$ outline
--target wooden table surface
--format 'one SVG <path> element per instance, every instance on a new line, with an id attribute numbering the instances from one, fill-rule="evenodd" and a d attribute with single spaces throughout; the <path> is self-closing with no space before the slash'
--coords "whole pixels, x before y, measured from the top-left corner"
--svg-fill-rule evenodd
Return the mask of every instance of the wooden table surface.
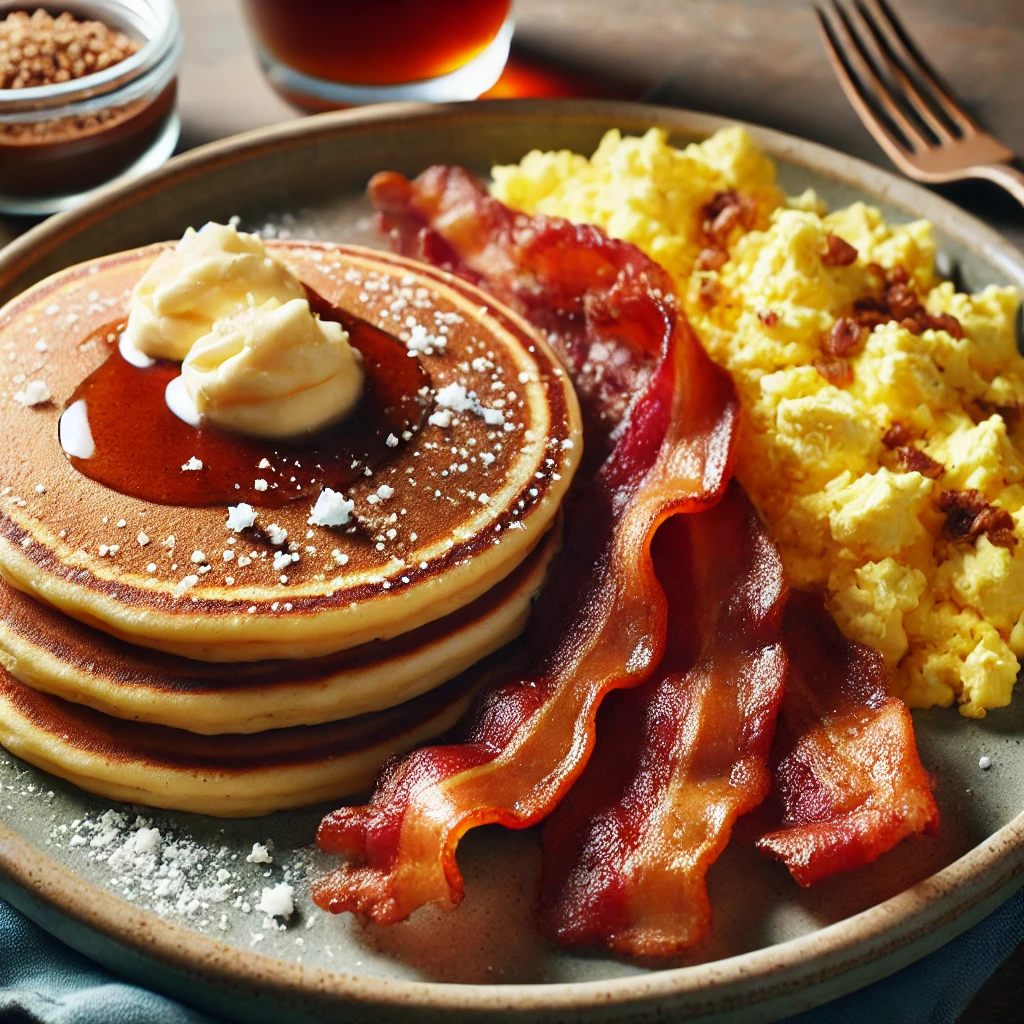
<path id="1" fill-rule="evenodd" d="M 655 101 L 747 120 L 809 138 L 887 167 L 889 163 L 850 108 L 825 58 L 810 3 L 802 0 L 515 0 L 517 23 L 516 45 L 526 53 L 598 77 L 614 77 Z M 1024 4 L 1017 0 L 892 0 L 914 36 L 977 119 L 1018 152 L 1024 154 L 1024 78 L 1018 67 L 1024 48 Z M 180 85 L 184 148 L 296 116 L 294 110 L 274 93 L 258 72 L 236 4 L 220 0 L 178 0 L 188 39 Z M 993 185 L 974 183 L 945 189 L 947 196 L 997 226 L 1024 250 L 1024 210 Z"/>
<path id="2" fill-rule="evenodd" d="M 516 0 L 516 46 L 522 53 L 595 78 L 616 80 L 638 97 L 751 121 L 806 137 L 888 167 L 888 162 L 851 110 L 833 76 L 818 37 L 812 7 L 801 0 Z M 1024 48 L 1024 4 L 1017 0 L 891 0 L 920 45 L 976 118 L 1019 153 L 1024 153 L 1024 77 L 1018 67 Z M 183 125 L 182 149 L 295 117 L 297 112 L 274 93 L 258 71 L 236 4 L 225 0 L 178 0 L 187 41 L 180 78 L 180 107 Z M 1024 950 L 1022 946 L 987 984 L 960 1020 L 965 1024 L 1008 1024 L 1024 1017 Z M 1024 250 L 1024 210 L 993 186 L 972 183 L 944 189 L 949 198 L 988 221 Z M 26 222 L 0 218 L 0 244 L 26 228 Z"/>

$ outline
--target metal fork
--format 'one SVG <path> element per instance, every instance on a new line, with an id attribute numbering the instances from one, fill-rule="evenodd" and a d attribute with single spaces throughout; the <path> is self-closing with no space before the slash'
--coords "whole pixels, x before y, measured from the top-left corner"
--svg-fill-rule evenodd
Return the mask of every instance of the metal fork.
<path id="1" fill-rule="evenodd" d="M 911 178 L 928 183 L 941 183 L 981 177 L 997 183 L 1024 205 L 1024 173 L 1009 165 L 1016 154 L 983 129 L 954 101 L 885 0 L 832 0 L 831 10 L 814 5 L 827 52 L 844 92 L 867 128 L 898 168 Z"/>

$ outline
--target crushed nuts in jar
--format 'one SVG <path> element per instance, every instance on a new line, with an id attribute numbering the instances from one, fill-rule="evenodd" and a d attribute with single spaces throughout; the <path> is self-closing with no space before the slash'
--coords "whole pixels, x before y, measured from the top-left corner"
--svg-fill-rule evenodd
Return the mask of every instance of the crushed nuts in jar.
<path id="1" fill-rule="evenodd" d="M 23 8 L 0 0 L 0 208 L 10 212 L 47 213 L 74 205 L 87 192 L 122 175 L 141 173 L 161 163 L 172 153 L 179 131 L 176 113 L 176 71 L 181 48 L 180 27 L 173 0 L 120 0 L 114 2 L 69 2 L 70 11 Z"/>
<path id="2" fill-rule="evenodd" d="M 118 63 L 139 50 L 141 43 L 99 21 L 77 21 L 70 12 L 62 12 L 56 18 L 44 9 L 37 9 L 31 15 L 24 11 L 14 11 L 0 21 L 0 89 L 17 89 L 53 84 L 79 78 Z"/>

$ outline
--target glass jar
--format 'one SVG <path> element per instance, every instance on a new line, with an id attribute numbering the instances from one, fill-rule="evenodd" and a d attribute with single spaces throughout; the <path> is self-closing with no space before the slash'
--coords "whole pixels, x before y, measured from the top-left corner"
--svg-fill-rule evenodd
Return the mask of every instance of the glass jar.
<path id="1" fill-rule="evenodd" d="M 474 99 L 496 83 L 508 58 L 513 29 L 512 0 L 276 0 L 244 0 L 242 4 L 261 66 L 274 88 L 287 99 L 308 110 L 317 111 L 346 106 L 402 100 L 440 102 Z"/>
<path id="2" fill-rule="evenodd" d="M 182 34 L 175 0 L 66 0 L 52 10 L 66 11 L 79 20 L 96 20 L 143 43 L 133 55 L 100 71 L 63 82 L 19 89 L 0 89 L 0 211 L 17 214 L 48 214 L 72 208 L 108 182 L 136 177 L 162 164 L 173 152 L 181 130 L 176 108 L 176 76 L 182 48 Z M 0 0 L 0 19 L 15 11 L 32 11 L 34 3 Z"/>

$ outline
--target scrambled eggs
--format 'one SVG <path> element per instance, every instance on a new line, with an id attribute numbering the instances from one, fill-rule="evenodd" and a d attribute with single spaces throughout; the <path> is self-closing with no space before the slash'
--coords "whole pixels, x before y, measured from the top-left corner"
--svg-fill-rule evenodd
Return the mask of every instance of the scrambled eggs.
<path id="1" fill-rule="evenodd" d="M 743 410 L 736 473 L 773 531 L 794 586 L 825 592 L 831 611 L 844 634 L 879 649 L 891 669 L 895 692 L 916 708 L 958 703 L 962 714 L 975 718 L 1009 702 L 1024 650 L 1024 503 L 1024 430 L 1017 424 L 1024 401 L 1024 361 L 1017 351 L 1015 325 L 1018 296 L 1014 289 L 991 286 L 974 295 L 959 294 L 936 274 L 933 229 L 926 221 L 891 226 L 875 208 L 859 203 L 829 214 L 812 192 L 788 201 L 776 185 L 774 166 L 745 131 L 733 127 L 679 151 L 656 129 L 637 139 L 609 131 L 591 159 L 569 152 L 529 153 L 519 165 L 493 168 L 493 194 L 515 208 L 596 224 L 643 249 L 673 275 L 682 303 L 710 356 L 734 375 Z M 902 317 L 848 327 L 857 343 L 837 352 L 829 350 L 830 331 L 885 288 L 887 278 L 903 282 L 919 303 L 916 326 Z M 962 492 L 1004 526 L 1001 530 L 950 531 L 949 493 Z M 706 252 L 716 197 L 731 190 L 742 199 L 744 216 L 723 221 L 716 252 Z"/>

